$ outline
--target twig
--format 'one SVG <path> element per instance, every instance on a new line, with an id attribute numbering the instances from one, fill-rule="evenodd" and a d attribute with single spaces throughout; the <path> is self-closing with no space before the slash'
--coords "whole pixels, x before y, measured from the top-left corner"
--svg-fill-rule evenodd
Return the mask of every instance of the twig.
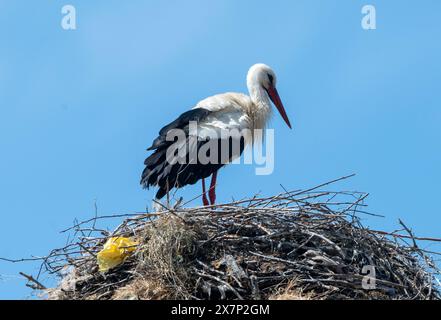
<path id="1" fill-rule="evenodd" d="M 38 281 L 35 279 L 30 275 L 28 275 L 22 272 L 19 272 L 20 275 L 26 278 L 29 282 L 34 283 L 34 285 L 32 285 L 28 283 L 27 286 L 31 287 L 32 289 L 41 290 L 46 290 L 47 288 Z"/>

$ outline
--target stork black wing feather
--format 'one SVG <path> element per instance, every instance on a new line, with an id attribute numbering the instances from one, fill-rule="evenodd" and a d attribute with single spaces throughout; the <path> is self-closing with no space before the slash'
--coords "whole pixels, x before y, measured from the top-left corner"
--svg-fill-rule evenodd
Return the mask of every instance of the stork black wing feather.
<path id="1" fill-rule="evenodd" d="M 196 159 L 192 159 L 190 155 L 193 152 L 187 151 L 185 164 L 177 163 L 169 163 L 167 160 L 167 149 L 175 142 L 166 140 L 167 135 L 171 130 L 176 129 L 184 130 L 187 138 L 186 142 L 188 149 L 196 148 L 197 154 L 202 146 L 206 144 L 209 140 L 199 140 L 194 144 L 189 143 L 189 139 L 188 135 L 189 131 L 189 121 L 201 122 L 212 112 L 205 109 L 193 109 L 184 113 L 175 120 L 161 129 L 158 136 L 148 150 L 153 150 L 153 153 L 143 162 L 146 166 L 142 174 L 141 181 L 141 185 L 145 188 L 158 185 L 159 189 L 156 195 L 156 199 L 161 199 L 167 192 L 173 188 L 179 188 L 190 184 L 194 184 L 199 180 L 207 177 L 218 170 L 225 165 L 227 160 L 222 159 L 219 153 L 219 158 L 217 163 L 202 164 Z M 217 140 L 218 150 L 224 146 L 227 141 L 230 146 L 229 158 L 233 158 L 232 137 L 229 141 Z M 240 139 L 240 155 L 244 148 L 244 140 Z"/>
<path id="2" fill-rule="evenodd" d="M 167 142 L 166 137 L 168 132 L 173 129 L 177 129 L 188 130 L 188 126 L 190 121 L 198 122 L 202 120 L 208 116 L 212 112 L 208 110 L 201 108 L 196 108 L 198 109 L 193 109 L 183 113 L 177 119 L 165 126 L 159 131 L 159 135 L 153 142 L 152 146 L 147 149 L 149 151 L 154 150 L 158 148 L 163 144 Z"/>
<path id="3" fill-rule="evenodd" d="M 161 129 L 158 136 L 147 150 L 150 151 L 154 151 L 149 157 L 145 159 L 144 163 L 146 167 L 143 171 L 140 184 L 141 183 L 145 189 L 153 185 L 164 184 L 165 176 L 171 172 L 176 175 L 179 170 L 179 165 L 174 165 L 173 169 L 168 167 L 170 164 L 167 165 L 166 160 L 166 153 L 167 149 L 174 141 L 167 141 L 166 138 L 169 131 L 175 129 L 179 129 L 184 130 L 187 135 L 188 133 L 188 126 L 190 121 L 194 121 L 199 122 L 206 118 L 211 113 L 208 109 L 196 108 L 183 113 L 176 119 Z M 167 173 L 163 174 L 165 170 Z"/>

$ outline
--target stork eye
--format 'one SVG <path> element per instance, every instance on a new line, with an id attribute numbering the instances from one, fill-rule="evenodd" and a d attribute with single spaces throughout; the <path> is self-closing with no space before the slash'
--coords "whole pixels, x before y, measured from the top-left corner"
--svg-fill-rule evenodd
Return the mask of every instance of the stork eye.
<path id="1" fill-rule="evenodd" d="M 270 84 L 273 84 L 274 78 L 271 74 L 268 74 L 268 79 L 269 77 Z"/>

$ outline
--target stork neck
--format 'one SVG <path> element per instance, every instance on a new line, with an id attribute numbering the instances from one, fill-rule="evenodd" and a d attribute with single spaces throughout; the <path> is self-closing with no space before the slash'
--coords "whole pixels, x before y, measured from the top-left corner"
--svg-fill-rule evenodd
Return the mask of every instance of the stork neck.
<path id="1" fill-rule="evenodd" d="M 271 111 L 272 111 L 269 97 L 267 93 L 262 86 L 250 84 L 248 87 L 252 104 L 252 108 L 249 112 L 253 122 L 253 129 L 265 129 L 267 122 L 271 115 Z"/>
<path id="2" fill-rule="evenodd" d="M 253 84 L 248 87 L 249 91 L 252 102 L 254 103 L 256 107 L 264 109 L 269 109 L 270 111 L 270 102 L 269 97 L 267 93 L 262 86 Z"/>

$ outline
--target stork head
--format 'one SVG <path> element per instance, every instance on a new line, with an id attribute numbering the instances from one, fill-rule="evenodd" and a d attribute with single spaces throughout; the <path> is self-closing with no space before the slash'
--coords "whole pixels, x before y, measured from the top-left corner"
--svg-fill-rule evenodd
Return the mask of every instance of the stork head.
<path id="1" fill-rule="evenodd" d="M 252 66 L 249 71 L 247 77 L 247 84 L 249 89 L 251 93 L 255 91 L 260 92 L 262 88 L 265 91 L 269 98 L 276 107 L 289 128 L 292 128 L 284 107 L 276 88 L 277 79 L 275 74 L 273 70 L 268 66 L 264 64 L 259 63 Z"/>

